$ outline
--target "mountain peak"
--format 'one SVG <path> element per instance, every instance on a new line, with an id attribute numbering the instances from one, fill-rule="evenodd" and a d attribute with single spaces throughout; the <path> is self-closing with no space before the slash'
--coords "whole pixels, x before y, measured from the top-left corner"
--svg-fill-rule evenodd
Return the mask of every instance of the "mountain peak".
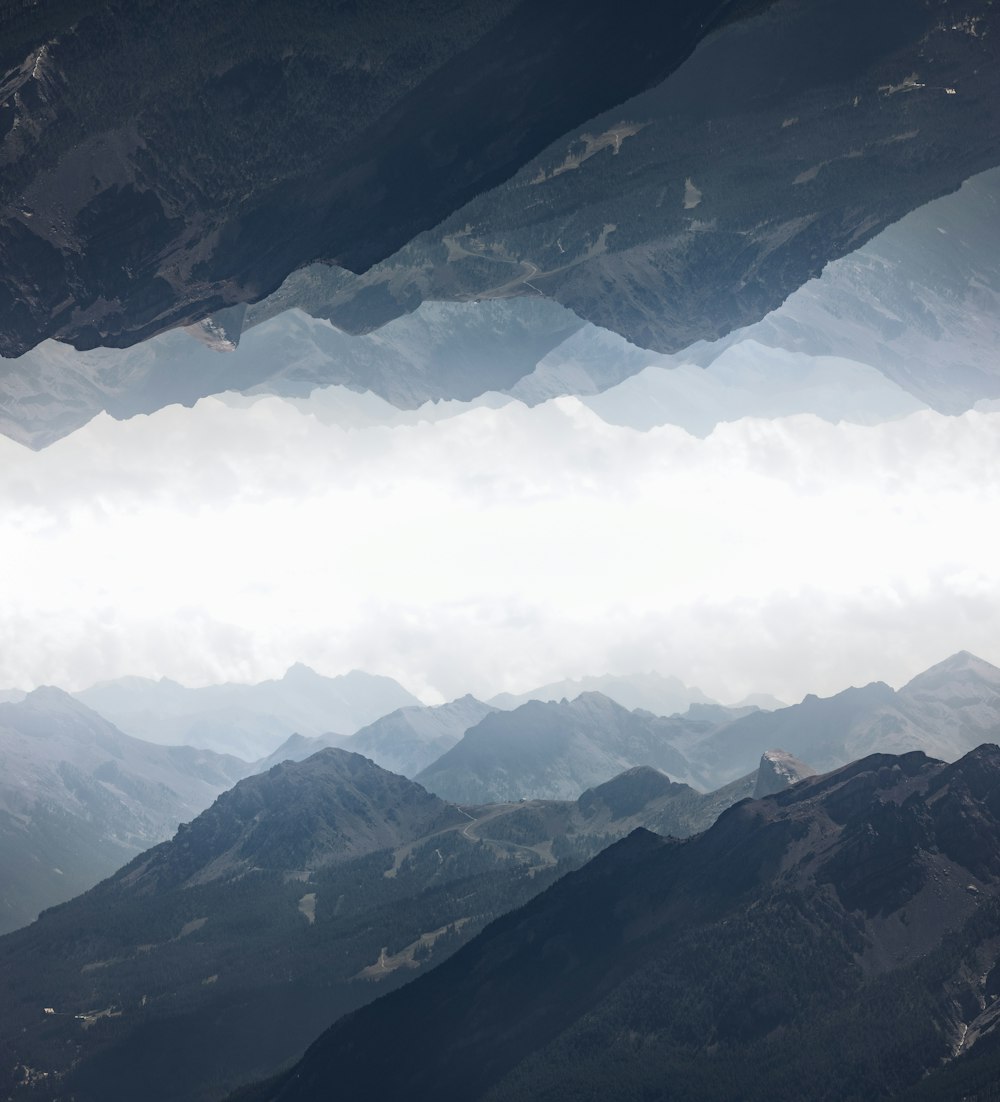
<path id="1" fill-rule="evenodd" d="M 940 692 L 947 687 L 951 692 L 959 685 L 980 687 L 985 686 L 993 692 L 1000 692 L 1000 669 L 970 652 L 962 650 L 934 665 L 916 676 L 899 690 L 905 696 Z"/>
<path id="2" fill-rule="evenodd" d="M 122 871 L 121 878 L 125 883 L 147 882 L 162 886 L 204 883 L 243 874 L 252 869 L 290 871 L 313 869 L 409 841 L 431 830 L 461 819 L 461 813 L 412 781 L 385 770 L 360 754 L 328 746 L 301 762 L 285 761 L 239 782 L 192 822 L 181 827 L 172 841 L 147 854 Z"/>
<path id="3" fill-rule="evenodd" d="M 307 665 L 301 662 L 295 662 L 288 668 L 283 676 L 282 680 L 291 682 L 309 680 L 314 680 L 322 676 L 316 671 Z"/>

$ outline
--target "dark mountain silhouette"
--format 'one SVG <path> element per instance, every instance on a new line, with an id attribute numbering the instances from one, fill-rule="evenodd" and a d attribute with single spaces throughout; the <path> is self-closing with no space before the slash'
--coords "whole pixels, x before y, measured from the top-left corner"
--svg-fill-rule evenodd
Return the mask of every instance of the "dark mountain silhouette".
<path id="1" fill-rule="evenodd" d="M 927 1073 L 953 1061 L 956 1072 L 979 1051 L 995 1054 L 996 943 L 1000 924 L 1000 747 L 985 744 L 950 766 L 921 754 L 875 755 L 762 800 L 743 802 L 722 815 L 711 829 L 687 841 L 671 841 L 639 829 L 520 909 L 498 920 L 442 966 L 402 990 L 341 1020 L 313 1045 L 295 1069 L 241 1099 L 300 1102 L 337 1095 L 354 1099 L 498 1100 L 668 1098 L 771 1100 L 901 1097 Z M 387 1037 L 392 1039 L 392 1060 L 379 1059 Z"/>

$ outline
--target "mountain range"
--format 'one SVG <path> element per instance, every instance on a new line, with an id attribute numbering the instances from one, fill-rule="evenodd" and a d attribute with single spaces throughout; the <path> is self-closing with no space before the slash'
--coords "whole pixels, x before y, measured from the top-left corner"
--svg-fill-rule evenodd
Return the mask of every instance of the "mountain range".
<path id="1" fill-rule="evenodd" d="M 329 747 L 299 763 L 287 762 L 238 783 L 168 841 L 154 847 L 78 899 L 47 911 L 32 925 L 0 940 L 0 984 L 5 993 L 5 1012 L 0 1021 L 0 1087 L 5 1097 L 107 1101 L 219 1098 L 226 1088 L 280 1069 L 331 1021 L 444 959 L 504 911 L 526 900 L 638 825 L 682 835 L 707 828 L 722 810 L 753 792 L 755 773 L 717 793 L 702 795 L 648 767 L 635 769 L 566 802 L 534 801 L 484 807 L 450 805 L 355 753 Z"/>
<path id="2" fill-rule="evenodd" d="M 823 698 L 810 694 L 798 704 L 767 711 L 754 707 L 730 709 L 714 704 L 692 704 L 685 713 L 663 718 L 639 709 L 630 711 L 598 692 L 582 693 L 573 701 L 530 701 L 508 712 L 496 712 L 465 732 L 463 739 L 416 775 L 418 781 L 444 798 L 464 803 L 527 798 L 569 798 L 633 765 L 651 764 L 698 789 L 718 789 L 755 769 L 762 753 L 778 745 L 821 771 L 833 769 L 872 752 L 903 753 L 915 749 L 951 761 L 1000 733 L 1000 669 L 966 652 L 960 652 L 915 677 L 898 691 L 878 682 Z"/>
<path id="3" fill-rule="evenodd" d="M 738 803 L 705 832 L 683 842 L 638 830 L 519 909 L 498 920 L 441 966 L 387 997 L 342 1019 L 313 1044 L 296 1068 L 238 1097 L 245 1102 L 311 1102 L 335 1093 L 346 1098 L 473 1100 L 724 1099 L 766 1100 L 989 1097 L 989 1072 L 997 1067 L 998 932 L 1000 923 L 1000 747 L 985 744 L 949 765 L 916 751 L 901 755 L 876 754 L 763 799 Z M 959 1094 L 970 1062 L 984 1093 Z M 386 1038 L 392 1038 L 392 1060 L 380 1059 Z"/>
<path id="4" fill-rule="evenodd" d="M 153 680 L 131 677 L 105 682 L 75 694 L 77 698 L 132 735 L 155 743 L 186 744 L 234 754 L 250 762 L 269 754 L 293 732 L 308 737 L 336 731 L 347 735 L 398 707 L 420 704 L 417 699 L 391 678 L 355 671 L 328 679 L 300 663 L 291 667 L 282 678 L 253 684 L 224 683 L 192 689 L 167 679 Z"/>
<path id="5" fill-rule="evenodd" d="M 587 692 L 570 702 L 529 701 L 510 712 L 495 711 L 465 733 L 461 741 L 416 776 L 420 784 L 446 798 L 461 803 L 481 803 L 525 798 L 572 799 L 585 789 L 635 765 L 651 765 L 685 782 L 692 778 L 688 760 L 675 746 L 693 732 L 704 737 L 714 725 L 688 722 L 677 717 L 664 718 L 640 711 L 629 711 L 600 693 Z"/>
<path id="6" fill-rule="evenodd" d="M 874 752 L 901 753 L 919 749 L 931 756 L 953 761 L 984 741 L 996 739 L 1000 733 L 1000 669 L 963 650 L 918 675 L 897 691 L 880 682 L 849 689 L 825 699 L 809 694 L 800 704 L 773 712 L 750 715 L 716 731 L 689 751 L 692 761 L 717 785 L 747 772 L 766 748 L 779 745 L 821 770 L 830 769 Z"/>
<path id="7" fill-rule="evenodd" d="M 422 418 L 454 416 L 472 402 L 502 403 L 514 399 L 533 405 L 560 394 L 576 394 L 606 421 L 640 429 L 670 423 L 704 436 L 721 420 L 811 412 L 823 417 L 868 423 L 899 417 L 928 406 L 953 414 L 1000 395 L 990 351 L 996 343 L 1000 273 L 997 208 L 1000 201 L 1000 170 L 994 169 L 967 180 L 959 190 L 914 210 L 853 253 L 832 262 L 761 320 L 715 341 L 698 341 L 670 355 L 639 348 L 616 334 L 588 323 L 547 298 L 515 298 L 473 302 L 427 302 L 371 333 L 352 336 L 302 310 L 324 311 L 324 278 L 296 275 L 298 290 L 246 311 L 227 354 L 179 329 L 126 349 L 93 349 L 82 353 L 52 340 L 5 364 L 0 431 L 32 448 L 44 447 L 84 424 L 104 408 L 118 419 L 229 390 L 311 400 L 309 409 L 347 423 L 396 423 L 402 410 L 419 410 Z M 340 396 L 317 402 L 316 390 L 333 386 Z M 449 407 L 433 406 L 444 398 L 453 399 Z"/>
<path id="8" fill-rule="evenodd" d="M 724 790 L 757 771 L 763 754 L 777 746 L 817 769 L 828 770 L 871 752 L 921 750 L 951 760 L 1000 732 L 1000 671 L 964 651 L 922 673 L 897 692 L 880 682 L 770 712 L 695 702 L 685 713 L 664 718 L 639 709 L 630 711 L 601 693 L 582 693 L 575 700 L 531 701 L 505 712 L 468 696 L 440 707 L 406 704 L 353 734 L 293 735 L 255 765 L 201 748 L 161 746 L 129 737 L 79 701 L 55 689 L 40 690 L 2 705 L 2 722 L 9 731 L 1 750 L 9 780 L 4 788 L 4 928 L 12 929 L 31 920 L 38 911 L 89 888 L 139 850 L 170 835 L 178 822 L 190 819 L 238 779 L 287 760 L 302 760 L 327 745 L 358 752 L 386 769 L 413 778 L 443 798 L 465 805 L 543 799 L 569 800 L 631 768 L 652 765 L 697 791 Z M 315 729 L 338 708 L 379 710 L 398 699 L 413 700 L 397 684 L 359 674 L 327 680 L 299 666 L 278 682 L 188 690 L 167 682 L 126 681 L 103 689 L 124 718 L 152 719 L 161 738 L 171 729 L 231 738 L 246 753 L 248 731 L 279 730 L 283 709 L 285 728 L 310 716 Z M 614 691 L 660 689 L 671 679 L 594 679 Z M 153 711 L 160 694 L 176 702 L 176 713 Z M 252 711 L 255 699 L 273 710 L 260 716 Z"/>

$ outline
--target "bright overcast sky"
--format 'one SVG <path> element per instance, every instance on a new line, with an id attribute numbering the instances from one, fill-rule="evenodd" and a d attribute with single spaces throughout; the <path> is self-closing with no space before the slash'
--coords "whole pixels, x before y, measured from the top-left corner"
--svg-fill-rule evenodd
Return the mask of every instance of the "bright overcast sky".
<path id="1" fill-rule="evenodd" d="M 723 424 L 704 441 L 669 426 L 645 433 L 608 425 L 571 397 L 534 408 L 476 409 L 437 424 L 347 430 L 329 426 L 275 397 L 243 410 L 212 399 L 119 424 L 104 416 L 38 455 L 0 437 L 0 688 L 53 683 L 72 689 L 118 675 L 168 676 L 189 684 L 279 676 L 295 660 L 332 675 L 355 667 L 392 675 L 429 701 L 529 687 L 566 676 L 660 670 L 726 701 L 760 690 L 790 700 L 877 679 L 898 683 L 963 647 L 1000 665 L 1000 413 L 948 418 L 925 412 L 875 427 L 828 424 L 811 416 Z"/>

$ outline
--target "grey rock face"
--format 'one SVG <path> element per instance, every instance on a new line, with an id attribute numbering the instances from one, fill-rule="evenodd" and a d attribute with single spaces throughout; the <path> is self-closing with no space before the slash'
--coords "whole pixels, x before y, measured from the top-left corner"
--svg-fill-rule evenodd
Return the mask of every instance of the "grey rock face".
<path id="1" fill-rule="evenodd" d="M 757 799 L 783 791 L 805 778 L 815 775 L 816 771 L 793 755 L 781 750 L 768 750 L 761 756 L 752 798 Z"/>

